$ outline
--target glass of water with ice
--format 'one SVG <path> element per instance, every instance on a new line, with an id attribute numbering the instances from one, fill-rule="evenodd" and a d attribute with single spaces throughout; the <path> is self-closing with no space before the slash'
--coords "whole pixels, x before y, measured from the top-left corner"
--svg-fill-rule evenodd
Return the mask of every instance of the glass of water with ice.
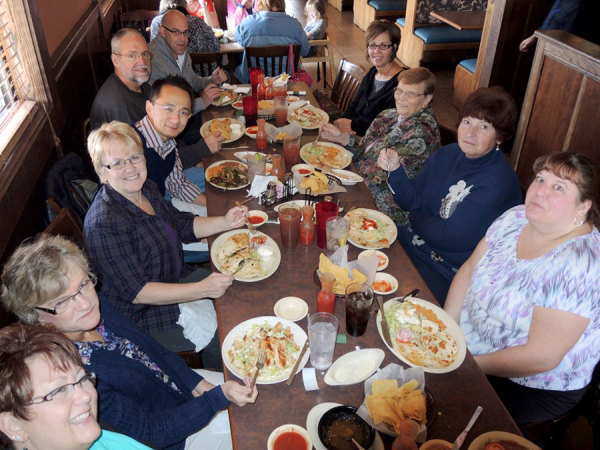
<path id="1" fill-rule="evenodd" d="M 308 323 L 308 330 L 310 354 L 310 361 L 312 366 L 318 370 L 324 370 L 330 367 L 332 363 L 339 324 L 338 319 L 332 314 L 325 312 L 319 312 L 309 316 Z"/>
<path id="2" fill-rule="evenodd" d="M 330 256 L 338 249 L 342 246 L 345 245 L 348 238 L 350 226 L 350 221 L 348 217 L 335 216 L 327 219 L 326 226 L 326 238 L 327 254 Z"/>

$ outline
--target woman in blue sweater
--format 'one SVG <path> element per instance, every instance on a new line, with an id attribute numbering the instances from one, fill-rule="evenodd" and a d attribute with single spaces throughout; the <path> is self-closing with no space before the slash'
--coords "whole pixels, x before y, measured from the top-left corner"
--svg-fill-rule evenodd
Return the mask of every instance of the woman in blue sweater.
<path id="1" fill-rule="evenodd" d="M 501 144 L 512 136 L 516 126 L 517 112 L 514 100 L 501 88 L 479 88 L 467 98 L 459 113 L 458 142 L 441 148 L 429 158 L 421 172 L 411 180 L 402 168 L 398 154 L 388 149 L 383 149 L 378 158 L 378 167 L 391 172 L 388 181 L 395 193 L 394 198 L 398 205 L 409 213 L 409 224 L 399 228 L 398 239 L 439 302 L 443 304 L 454 274 L 470 255 L 493 221 L 508 209 L 523 202 L 518 178 L 503 153 L 499 151 Z"/>
<path id="2" fill-rule="evenodd" d="M 36 239 L 22 244 L 5 264 L 2 276 L 2 302 L 6 309 L 14 313 L 25 324 L 43 323 L 53 325 L 76 343 L 85 369 L 95 372 L 98 380 L 99 408 L 99 420 L 114 429 L 154 448 L 169 449 L 190 449 L 197 448 L 228 449 L 232 446 L 226 409 L 231 401 L 239 406 L 254 402 L 257 395 L 256 388 L 250 389 L 248 379 L 245 385 L 229 381 L 216 386 L 205 378 L 222 378 L 222 374 L 206 371 L 193 371 L 176 355 L 168 351 L 139 329 L 127 318 L 111 307 L 109 302 L 99 300 L 95 290 L 95 277 L 91 274 L 88 261 L 76 245 L 60 236 L 42 235 Z"/>

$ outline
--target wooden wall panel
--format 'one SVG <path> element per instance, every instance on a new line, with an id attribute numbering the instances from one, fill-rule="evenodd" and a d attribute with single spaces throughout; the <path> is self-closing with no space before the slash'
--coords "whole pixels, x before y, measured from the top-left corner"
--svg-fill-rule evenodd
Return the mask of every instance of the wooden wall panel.
<path id="1" fill-rule="evenodd" d="M 93 0 L 79 0 L 75 1 L 63 0 L 37 0 L 37 7 L 40 19 L 44 32 L 48 49 L 50 55 L 52 55 L 85 12 L 92 4 Z"/>
<path id="2" fill-rule="evenodd" d="M 597 134 L 595 136 L 590 130 L 597 130 L 600 126 L 600 108 L 599 104 L 600 96 L 600 82 L 586 77 L 584 87 L 581 94 L 581 103 L 579 106 L 579 112 L 576 118 L 569 142 L 566 150 L 571 151 L 576 151 L 587 155 L 594 159 L 598 160 L 598 155 L 600 147 Z"/>

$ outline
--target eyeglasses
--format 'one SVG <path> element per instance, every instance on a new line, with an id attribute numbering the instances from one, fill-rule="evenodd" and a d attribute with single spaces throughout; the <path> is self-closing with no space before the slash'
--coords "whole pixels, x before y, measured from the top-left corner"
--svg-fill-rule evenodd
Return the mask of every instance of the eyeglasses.
<path id="1" fill-rule="evenodd" d="M 181 31 L 177 29 L 171 29 L 163 25 L 161 26 L 171 33 L 177 36 L 182 36 L 188 38 L 190 35 L 190 31 L 189 29 L 182 31 Z"/>
<path id="2" fill-rule="evenodd" d="M 106 167 L 110 170 L 123 170 L 125 167 L 127 162 L 130 162 L 132 164 L 138 164 L 146 160 L 144 154 L 133 154 L 130 158 L 126 159 L 117 159 L 106 165 L 102 165 L 102 167 Z"/>
<path id="3" fill-rule="evenodd" d="M 152 59 L 152 55 L 149 51 L 145 51 L 141 53 L 140 53 L 136 51 L 132 51 L 124 54 L 120 53 L 113 53 L 116 55 L 124 57 L 128 59 L 132 62 L 134 62 L 139 59 L 140 56 L 145 59 L 148 60 Z"/>
<path id="4" fill-rule="evenodd" d="M 420 96 L 422 96 L 426 95 L 425 93 L 419 94 L 415 92 L 411 91 L 405 91 L 397 87 L 394 91 L 399 97 L 402 97 L 403 95 L 407 95 L 405 96 L 410 99 L 414 99 Z"/>
<path id="5" fill-rule="evenodd" d="M 55 304 L 53 309 L 41 307 L 35 307 L 33 308 L 54 315 L 60 314 L 70 308 L 73 304 L 77 296 L 82 294 L 86 294 L 90 292 L 91 288 L 95 286 L 97 281 L 93 275 L 89 275 L 89 277 L 83 280 L 78 289 L 76 293 L 70 296 L 59 301 Z"/>
<path id="6" fill-rule="evenodd" d="M 165 105 L 152 101 L 152 105 L 153 104 L 161 108 L 167 112 L 171 114 L 177 114 L 183 118 L 189 118 L 192 114 L 190 110 L 186 108 L 184 108 L 178 109 L 171 105 Z"/>
<path id="7" fill-rule="evenodd" d="M 76 386 L 78 385 L 84 390 L 88 391 L 96 385 L 96 374 L 93 372 L 86 372 L 79 380 L 73 383 L 69 383 L 61 386 L 53 390 L 49 393 L 45 395 L 32 398 L 28 403 L 29 405 L 34 404 L 38 404 L 50 401 L 65 402 L 72 397 Z"/>
<path id="8" fill-rule="evenodd" d="M 367 46 L 369 50 L 374 50 L 378 48 L 381 50 L 386 50 L 393 46 L 393 44 L 391 43 L 382 43 L 378 44 L 374 43 L 369 43 Z"/>

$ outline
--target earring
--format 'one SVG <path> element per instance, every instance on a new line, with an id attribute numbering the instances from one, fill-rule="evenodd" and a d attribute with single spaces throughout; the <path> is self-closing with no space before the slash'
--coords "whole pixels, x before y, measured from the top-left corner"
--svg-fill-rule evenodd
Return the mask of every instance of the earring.
<path id="1" fill-rule="evenodd" d="M 577 216 L 574 216 L 573 219 L 573 224 L 577 224 Z"/>
<path id="2" fill-rule="evenodd" d="M 580 227 L 586 222 L 585 218 L 582 218 L 581 222 L 576 226 Z"/>
<path id="3" fill-rule="evenodd" d="M 500 143 L 497 143 L 496 147 L 495 148 L 496 151 L 500 151 L 501 150 Z"/>

